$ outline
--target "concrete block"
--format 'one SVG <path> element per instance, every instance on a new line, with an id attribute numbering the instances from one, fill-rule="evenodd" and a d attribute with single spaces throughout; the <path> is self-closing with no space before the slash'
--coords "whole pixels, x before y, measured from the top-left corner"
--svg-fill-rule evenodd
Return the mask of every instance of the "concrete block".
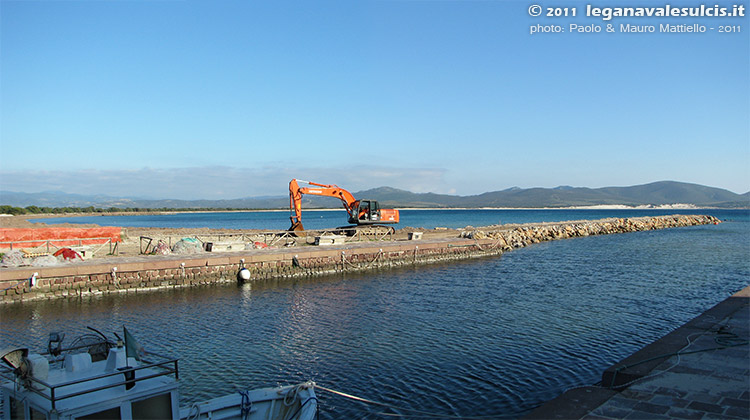
<path id="1" fill-rule="evenodd" d="M 315 245 L 318 246 L 343 245 L 345 242 L 345 237 L 340 235 L 325 235 L 321 236 L 315 236 Z"/>

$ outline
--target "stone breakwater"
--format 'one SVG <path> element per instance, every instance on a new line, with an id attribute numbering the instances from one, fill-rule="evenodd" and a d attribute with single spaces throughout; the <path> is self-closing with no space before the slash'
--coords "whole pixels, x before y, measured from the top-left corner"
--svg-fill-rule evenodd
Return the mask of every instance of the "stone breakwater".
<path id="1" fill-rule="evenodd" d="M 589 236 L 721 223 L 717 218 L 701 215 L 677 215 L 637 218 L 495 226 L 478 229 L 466 229 L 455 238 L 430 239 L 426 234 L 423 240 L 358 243 L 350 243 L 340 246 L 318 247 L 311 246 L 178 256 L 146 256 L 97 260 L 51 267 L 0 268 L 0 303 L 61 298 L 71 298 L 114 293 L 137 293 L 163 289 L 221 284 L 238 282 L 238 272 L 243 268 L 248 268 L 251 282 L 282 278 L 307 277 L 339 273 L 393 268 L 500 255 L 506 251 L 545 241 Z"/>
<path id="2" fill-rule="evenodd" d="M 526 225 L 513 228 L 501 226 L 471 230 L 467 230 L 461 233 L 461 237 L 478 240 L 495 240 L 494 245 L 509 250 L 545 241 L 589 236 L 652 230 L 699 225 L 717 224 L 721 221 L 713 216 L 697 215 L 676 215 L 670 216 L 606 219 L 594 221 L 578 221 L 559 223 L 548 223 L 531 226 Z"/>

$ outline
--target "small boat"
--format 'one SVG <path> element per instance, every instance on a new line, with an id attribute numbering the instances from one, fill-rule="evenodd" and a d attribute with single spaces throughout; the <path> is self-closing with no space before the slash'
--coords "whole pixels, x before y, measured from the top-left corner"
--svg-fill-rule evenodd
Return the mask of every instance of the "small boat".
<path id="1" fill-rule="evenodd" d="M 129 341 L 129 332 L 125 331 L 126 340 L 111 341 L 94 329 L 100 335 L 98 340 L 92 333 L 84 341 L 76 340 L 71 347 L 63 349 L 61 344 L 64 334 L 51 333 L 47 353 L 33 355 L 25 348 L 0 350 L 0 358 L 8 366 L 0 366 L 0 420 L 27 419 L 64 420 L 119 419 L 185 419 L 310 420 L 316 417 L 318 405 L 313 382 L 243 391 L 179 408 L 179 379 L 178 360 L 149 352 L 146 356 L 136 350 L 138 346 Z"/>

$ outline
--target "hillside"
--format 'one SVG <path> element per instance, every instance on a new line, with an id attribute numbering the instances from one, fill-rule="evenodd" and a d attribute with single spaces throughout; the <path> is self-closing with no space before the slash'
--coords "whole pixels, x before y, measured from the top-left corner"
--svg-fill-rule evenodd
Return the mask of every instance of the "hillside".
<path id="1" fill-rule="evenodd" d="M 624 187 L 607 187 L 594 189 L 582 187 L 533 188 L 527 189 L 515 188 L 469 196 L 457 196 L 433 194 L 416 194 L 390 188 L 381 188 L 360 192 L 358 197 L 369 197 L 377 199 L 387 205 L 406 207 L 503 207 L 518 208 L 541 207 L 559 207 L 605 205 L 623 205 L 634 206 L 641 205 L 690 204 L 698 206 L 741 207 L 750 207 L 750 197 L 747 193 L 741 195 L 722 189 L 693 184 L 670 181 L 663 181 L 643 185 Z"/>
<path id="2" fill-rule="evenodd" d="M 382 207 L 451 208 L 509 207 L 514 208 L 587 206 L 598 205 L 626 205 L 630 206 L 647 205 L 688 204 L 699 206 L 729 208 L 750 208 L 750 193 L 738 194 L 722 189 L 695 184 L 667 181 L 626 187 L 589 188 L 564 186 L 553 188 L 514 188 L 468 196 L 461 196 L 430 193 L 415 193 L 389 187 L 382 187 L 353 193 L 357 198 L 379 200 Z M 146 209 L 169 208 L 283 209 L 288 207 L 288 197 L 282 195 L 274 197 L 251 197 L 228 200 L 148 200 L 129 198 L 68 194 L 60 192 L 26 193 L 0 191 L 0 204 L 21 207 L 35 206 L 42 207 L 55 207 L 142 208 Z M 309 208 L 335 208 L 341 205 L 337 199 L 308 196 L 303 197 L 303 206 Z"/>

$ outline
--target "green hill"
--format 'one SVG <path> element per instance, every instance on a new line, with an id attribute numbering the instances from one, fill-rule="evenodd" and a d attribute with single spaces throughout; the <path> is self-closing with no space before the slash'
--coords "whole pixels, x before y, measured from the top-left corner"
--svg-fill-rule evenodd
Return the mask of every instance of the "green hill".
<path id="1" fill-rule="evenodd" d="M 737 194 L 727 190 L 695 184 L 670 181 L 663 181 L 641 185 L 622 187 L 593 188 L 564 186 L 553 188 L 514 188 L 475 195 L 463 196 L 428 193 L 416 193 L 389 187 L 381 187 L 352 193 L 358 198 L 379 200 L 382 207 L 449 208 L 460 208 L 505 207 L 514 208 L 559 207 L 605 205 L 626 205 L 630 206 L 647 205 L 689 204 L 697 206 L 731 208 L 750 208 L 750 193 Z M 0 204 L 21 207 L 36 206 L 43 207 L 84 207 L 93 206 L 101 208 L 160 208 L 265 209 L 284 209 L 289 207 L 288 197 L 284 195 L 269 197 L 251 197 L 228 200 L 145 200 L 99 196 L 85 196 L 56 192 L 34 193 L 23 193 L 0 191 Z M 303 199 L 303 208 L 337 208 L 341 206 L 340 201 L 334 198 L 305 195 Z"/>

